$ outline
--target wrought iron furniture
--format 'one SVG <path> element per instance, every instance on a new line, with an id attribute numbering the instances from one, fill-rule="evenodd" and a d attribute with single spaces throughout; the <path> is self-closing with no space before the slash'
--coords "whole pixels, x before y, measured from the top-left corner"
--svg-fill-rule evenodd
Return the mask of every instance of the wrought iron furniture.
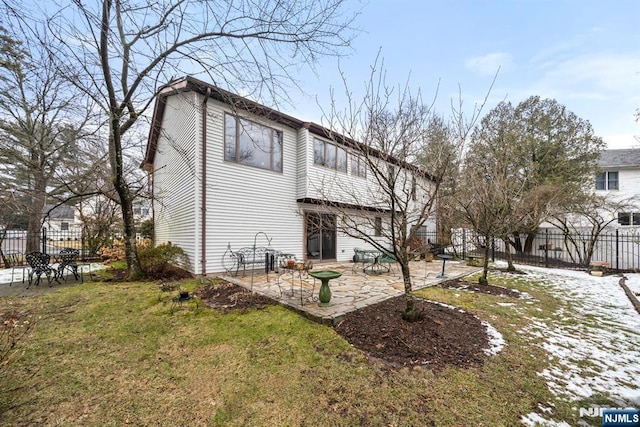
<path id="1" fill-rule="evenodd" d="M 61 250 L 58 256 L 59 264 L 56 273 L 56 278 L 64 278 L 66 282 L 66 276 L 64 276 L 65 270 L 70 271 L 74 276 L 77 281 L 81 277 L 78 271 L 79 267 L 77 260 L 80 252 L 76 249 L 70 248 L 66 248 Z"/>
<path id="2" fill-rule="evenodd" d="M 12 286 L 14 279 L 14 273 L 16 269 L 22 270 L 22 283 L 24 283 L 25 275 L 25 270 L 29 270 L 30 266 L 25 264 L 25 258 L 23 253 L 17 252 L 13 252 L 4 254 L 5 260 L 8 264 L 4 268 L 11 268 L 11 275 L 10 286 Z"/>
<path id="3" fill-rule="evenodd" d="M 362 265 L 363 271 L 367 266 L 369 264 L 373 264 L 375 261 L 375 257 L 379 256 L 380 252 L 376 250 L 369 250 L 357 248 L 354 248 L 354 252 L 352 272 L 355 273 L 358 264 Z"/>
<path id="4" fill-rule="evenodd" d="M 50 261 L 50 255 L 42 252 L 35 251 L 26 255 L 26 259 L 30 267 L 28 275 L 28 288 L 33 284 L 33 280 L 35 275 L 35 283 L 37 287 L 39 285 L 42 274 L 45 274 L 51 287 L 51 278 L 57 281 L 57 272 L 49 265 Z"/>
<path id="5" fill-rule="evenodd" d="M 230 251 L 233 261 L 234 259 L 235 275 L 237 275 L 241 266 L 243 270 L 243 276 L 245 275 L 247 266 L 250 268 L 264 267 L 266 273 L 275 270 L 275 263 L 280 251 L 265 247 L 244 247 L 237 250 Z"/>

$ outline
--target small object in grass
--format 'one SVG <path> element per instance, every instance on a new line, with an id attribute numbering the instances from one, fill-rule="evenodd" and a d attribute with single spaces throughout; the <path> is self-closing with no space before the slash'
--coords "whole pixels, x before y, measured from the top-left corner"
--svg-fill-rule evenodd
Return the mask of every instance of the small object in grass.
<path id="1" fill-rule="evenodd" d="M 189 292 L 187 291 L 181 291 L 179 295 L 179 298 L 183 300 L 188 299 L 189 299 Z"/>

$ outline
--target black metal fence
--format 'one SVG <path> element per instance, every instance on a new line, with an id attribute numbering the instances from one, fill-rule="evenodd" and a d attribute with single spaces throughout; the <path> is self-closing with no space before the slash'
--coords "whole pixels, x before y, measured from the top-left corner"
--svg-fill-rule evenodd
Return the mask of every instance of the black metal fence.
<path id="1" fill-rule="evenodd" d="M 446 243 L 447 251 L 465 260 L 470 255 L 484 255 L 485 246 L 489 245 L 491 259 L 507 260 L 507 247 L 514 262 L 553 268 L 586 269 L 592 261 L 607 262 L 610 269 L 622 271 L 640 271 L 640 230 L 610 230 L 596 235 L 586 232 L 564 233 L 557 229 L 542 229 L 535 235 L 511 236 L 508 246 L 501 239 L 492 239 L 488 243 L 485 238 L 470 230 L 460 229 L 453 231 L 449 242 L 440 242 L 435 232 L 423 231 L 420 235 L 424 242 Z"/>
<path id="2" fill-rule="evenodd" d="M 47 253 L 57 253 L 64 248 L 71 248 L 79 250 L 81 259 L 86 260 L 96 259 L 100 257 L 98 253 L 99 248 L 94 242 L 94 240 L 87 236 L 81 231 L 72 230 L 66 231 L 54 231 L 43 228 L 38 234 L 29 236 L 27 231 L 17 230 L 8 230 L 2 241 L 1 249 L 4 254 L 20 253 L 23 254 L 35 250 Z"/>

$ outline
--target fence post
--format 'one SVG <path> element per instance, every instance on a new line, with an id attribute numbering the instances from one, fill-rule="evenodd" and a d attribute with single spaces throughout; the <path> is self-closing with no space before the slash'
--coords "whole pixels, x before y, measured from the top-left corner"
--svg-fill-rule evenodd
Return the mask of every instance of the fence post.
<path id="1" fill-rule="evenodd" d="M 463 245 L 462 250 L 462 258 L 465 259 L 466 259 L 466 229 L 462 229 L 462 241 Z"/>
<path id="2" fill-rule="evenodd" d="M 616 227 L 616 243 L 615 247 L 616 253 L 616 270 L 619 270 L 619 231 Z"/>
<path id="3" fill-rule="evenodd" d="M 46 249 L 47 231 L 47 230 L 44 226 L 42 229 L 41 244 L 43 253 L 47 253 Z"/>
<path id="4" fill-rule="evenodd" d="M 549 268 L 549 254 L 548 256 L 549 248 L 549 230 L 547 229 L 545 229 L 545 244 L 544 248 L 545 260 L 545 268 Z"/>

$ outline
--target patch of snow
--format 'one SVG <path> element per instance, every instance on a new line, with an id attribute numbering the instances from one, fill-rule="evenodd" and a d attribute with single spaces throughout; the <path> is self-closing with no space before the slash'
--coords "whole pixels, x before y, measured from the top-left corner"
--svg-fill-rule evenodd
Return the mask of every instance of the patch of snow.
<path id="1" fill-rule="evenodd" d="M 495 328 L 485 321 L 480 322 L 484 325 L 487 330 L 487 334 L 489 338 L 489 348 L 483 350 L 485 355 L 489 356 L 498 354 L 504 347 L 505 341 L 503 337 Z"/>
<path id="2" fill-rule="evenodd" d="M 522 417 L 521 420 L 522 424 L 532 427 L 537 427 L 541 426 L 548 427 L 571 427 L 569 423 L 563 422 L 557 422 L 552 419 L 548 420 L 542 417 L 536 413 L 531 413 Z"/>
<path id="3" fill-rule="evenodd" d="M 522 331 L 532 337 L 541 339 L 544 347 L 550 355 L 550 367 L 537 374 L 545 379 L 551 392 L 559 398 L 577 401 L 602 393 L 609 396 L 623 406 L 640 406 L 640 387 L 638 381 L 640 377 L 640 317 L 619 284 L 619 276 L 592 276 L 583 271 L 562 270 L 523 266 L 517 267 L 527 273 L 526 279 L 561 300 L 563 304 L 551 319 L 529 319 L 530 325 Z M 539 414 L 530 414 L 521 420 L 525 425 L 559 425 L 553 421 L 546 420 Z M 627 285 L 632 289 L 640 289 L 640 274 L 627 274 Z"/>
<path id="4" fill-rule="evenodd" d="M 0 284 L 8 284 L 12 282 L 12 271 L 13 273 L 13 281 L 14 283 L 18 282 L 21 283 L 23 279 L 23 271 L 24 273 L 24 277 L 26 282 L 27 276 L 28 267 L 20 267 L 16 267 L 13 271 L 9 268 L 5 269 L 0 269 Z M 79 265 L 79 271 L 86 273 L 106 268 L 105 264 L 99 263 L 92 263 L 89 265 Z M 54 269 L 56 265 L 57 264 L 53 264 Z"/>

